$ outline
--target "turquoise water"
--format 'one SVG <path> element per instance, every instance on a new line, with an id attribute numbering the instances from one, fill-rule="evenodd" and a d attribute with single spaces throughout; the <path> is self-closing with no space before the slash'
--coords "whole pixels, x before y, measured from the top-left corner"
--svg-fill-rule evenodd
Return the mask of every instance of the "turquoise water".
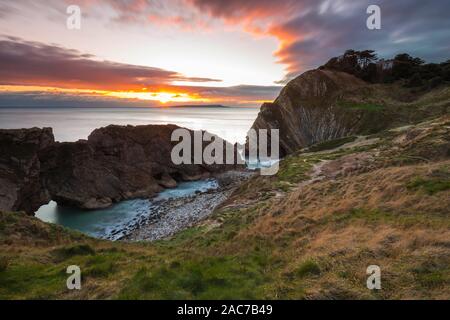
<path id="1" fill-rule="evenodd" d="M 114 240 L 121 237 L 124 233 L 118 232 L 129 226 L 135 224 L 142 218 L 151 214 L 152 209 L 157 201 L 172 198 L 176 198 L 194 195 L 198 191 L 203 192 L 209 190 L 218 188 L 217 180 L 204 180 L 202 181 L 188 182 L 180 183 L 178 187 L 174 189 L 168 189 L 162 192 L 154 199 L 140 199 L 125 201 L 119 203 L 107 209 L 90 211 L 58 206 L 54 201 L 40 208 L 36 213 L 36 217 L 46 222 L 62 225 L 68 228 L 77 230 L 94 237 Z"/>
<path id="2" fill-rule="evenodd" d="M 121 125 L 174 124 L 194 130 L 206 130 L 223 138 L 233 143 L 237 142 L 244 143 L 247 133 L 257 116 L 260 108 L 243 108 L 239 107 L 221 108 L 208 107 L 198 108 L 189 108 L 26 108 L 0 108 L 0 129 L 12 129 L 38 127 L 52 127 L 56 141 L 76 141 L 80 139 L 86 139 L 94 129 L 114 124 Z M 150 215 L 155 201 L 169 197 L 180 197 L 192 194 L 205 188 L 213 188 L 214 184 L 210 181 L 182 183 L 178 188 L 162 192 L 155 200 L 134 200 L 121 202 L 107 209 L 87 212 L 72 208 L 60 207 L 54 202 L 40 208 L 36 214 L 38 218 L 47 222 L 59 224 L 69 228 L 78 230 L 94 237 L 113 239 L 120 237 L 120 234 L 114 235 L 116 231 L 135 223 L 145 215 Z"/>

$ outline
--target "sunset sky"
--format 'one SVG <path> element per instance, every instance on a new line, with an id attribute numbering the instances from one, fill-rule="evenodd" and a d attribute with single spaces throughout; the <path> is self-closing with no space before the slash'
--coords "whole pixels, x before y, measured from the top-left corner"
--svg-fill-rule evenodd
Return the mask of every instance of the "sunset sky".
<path id="1" fill-rule="evenodd" d="M 381 57 L 391 57 L 398 53 L 407 52 L 431 62 L 439 62 L 450 59 L 450 1 L 446 0 L 364 0 L 360 1 L 346 0 L 155 0 L 0 0 L 0 106 L 151 106 L 185 104 L 220 104 L 236 106 L 258 106 L 264 101 L 271 101 L 277 96 L 282 84 L 305 71 L 323 64 L 331 57 L 341 54 L 347 49 L 375 49 Z M 370 31 L 366 28 L 367 8 L 371 4 L 380 5 L 382 12 L 382 29 Z M 80 6 L 82 13 L 81 30 L 70 30 L 66 27 L 67 7 L 74 4 Z"/>

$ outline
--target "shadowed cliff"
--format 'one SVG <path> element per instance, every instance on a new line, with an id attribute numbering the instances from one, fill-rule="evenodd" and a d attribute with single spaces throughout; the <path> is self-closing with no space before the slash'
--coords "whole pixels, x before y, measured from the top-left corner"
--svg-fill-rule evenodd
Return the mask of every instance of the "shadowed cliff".
<path id="1" fill-rule="evenodd" d="M 32 215 L 40 206 L 54 199 L 58 204 L 87 209 L 105 208 L 116 202 L 128 199 L 151 197 L 166 188 L 175 188 L 178 182 L 197 180 L 207 178 L 212 174 L 232 168 L 237 166 L 203 165 L 188 164 L 174 165 L 171 159 L 172 148 L 179 142 L 171 142 L 172 132 L 180 127 L 173 125 L 150 125 L 146 126 L 111 126 L 95 130 L 87 139 L 72 143 L 55 143 L 51 128 L 40 129 L 0 130 L 0 211 L 24 211 Z M 192 138 L 194 131 L 189 131 Z M 224 150 L 228 142 L 224 142 Z"/>
<path id="2" fill-rule="evenodd" d="M 450 96 L 448 92 L 448 86 L 444 80 L 437 86 L 430 88 L 410 88 L 411 78 L 400 79 L 393 83 L 376 83 L 364 81 L 357 73 L 343 72 L 334 63 L 332 69 L 328 64 L 316 70 L 306 72 L 287 84 L 278 97 L 273 103 L 265 103 L 252 127 L 254 129 L 280 129 L 280 154 L 285 156 L 305 147 L 318 143 L 357 134 L 372 134 L 388 128 L 403 125 L 416 123 L 425 119 L 447 114 L 450 106 Z M 360 73 L 365 74 L 363 68 Z M 356 59 L 355 64 L 360 65 Z"/>

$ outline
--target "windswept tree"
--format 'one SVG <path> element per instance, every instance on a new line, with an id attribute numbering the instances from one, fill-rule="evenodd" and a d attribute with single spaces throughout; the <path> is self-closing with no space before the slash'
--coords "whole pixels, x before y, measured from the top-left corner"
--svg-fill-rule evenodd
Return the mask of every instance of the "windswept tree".
<path id="1" fill-rule="evenodd" d="M 367 81 L 371 81 L 375 78 L 377 70 L 376 65 L 378 58 L 375 51 L 371 50 L 357 51 L 350 49 L 345 52 L 342 56 L 331 59 L 323 68 L 336 70 L 352 74 Z"/>
<path id="2" fill-rule="evenodd" d="M 413 57 L 408 54 L 404 53 L 405 54 L 400 54 L 395 57 L 394 60 L 392 74 L 395 80 L 403 79 L 407 79 L 411 78 L 414 74 L 418 72 L 419 68 L 424 62 L 422 59 Z"/>
<path id="3" fill-rule="evenodd" d="M 370 83 L 390 83 L 398 81 L 402 82 L 407 87 L 419 89 L 432 89 L 446 82 L 450 81 L 450 60 L 440 64 L 434 63 L 425 64 L 424 60 L 410 55 L 406 53 L 399 54 L 393 59 L 386 60 L 384 59 L 379 59 L 374 50 L 368 50 L 358 51 L 350 49 L 341 56 L 330 59 L 325 65 L 320 68 L 324 69 L 335 70 L 351 74 Z"/>
<path id="4" fill-rule="evenodd" d="M 375 64 L 378 59 L 377 55 L 374 50 L 365 50 L 357 53 L 358 59 L 359 61 L 362 65 L 362 69 L 368 68 L 370 64 Z"/>

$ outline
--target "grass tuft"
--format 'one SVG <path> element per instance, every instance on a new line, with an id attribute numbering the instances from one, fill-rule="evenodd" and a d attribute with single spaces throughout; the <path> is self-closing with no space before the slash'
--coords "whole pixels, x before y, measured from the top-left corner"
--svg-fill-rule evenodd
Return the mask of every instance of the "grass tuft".
<path id="1" fill-rule="evenodd" d="M 338 139 L 331 140 L 311 146 L 308 150 L 310 152 L 318 152 L 322 151 L 331 150 L 342 146 L 348 143 L 354 142 L 357 138 L 356 136 L 349 136 L 351 137 L 346 137 Z"/>
<path id="2" fill-rule="evenodd" d="M 407 189 L 414 191 L 421 190 L 425 191 L 428 195 L 433 195 L 439 192 L 450 190 L 450 180 L 449 175 L 445 176 L 441 175 L 441 177 L 437 176 L 438 177 L 427 178 L 417 177 L 410 181 L 407 185 Z"/>
<path id="3" fill-rule="evenodd" d="M 306 260 L 300 265 L 296 271 L 296 273 L 300 278 L 304 278 L 310 276 L 317 276 L 321 274 L 321 270 L 318 264 L 318 263 L 313 260 Z"/>
<path id="4" fill-rule="evenodd" d="M 9 265 L 9 259 L 5 256 L 0 256 L 0 272 L 2 272 L 6 271 Z"/>
<path id="5" fill-rule="evenodd" d="M 78 245 L 68 246 L 54 250 L 52 253 L 58 258 L 62 260 L 65 260 L 75 256 L 95 255 L 95 250 L 90 246 L 86 244 L 80 244 Z"/>

